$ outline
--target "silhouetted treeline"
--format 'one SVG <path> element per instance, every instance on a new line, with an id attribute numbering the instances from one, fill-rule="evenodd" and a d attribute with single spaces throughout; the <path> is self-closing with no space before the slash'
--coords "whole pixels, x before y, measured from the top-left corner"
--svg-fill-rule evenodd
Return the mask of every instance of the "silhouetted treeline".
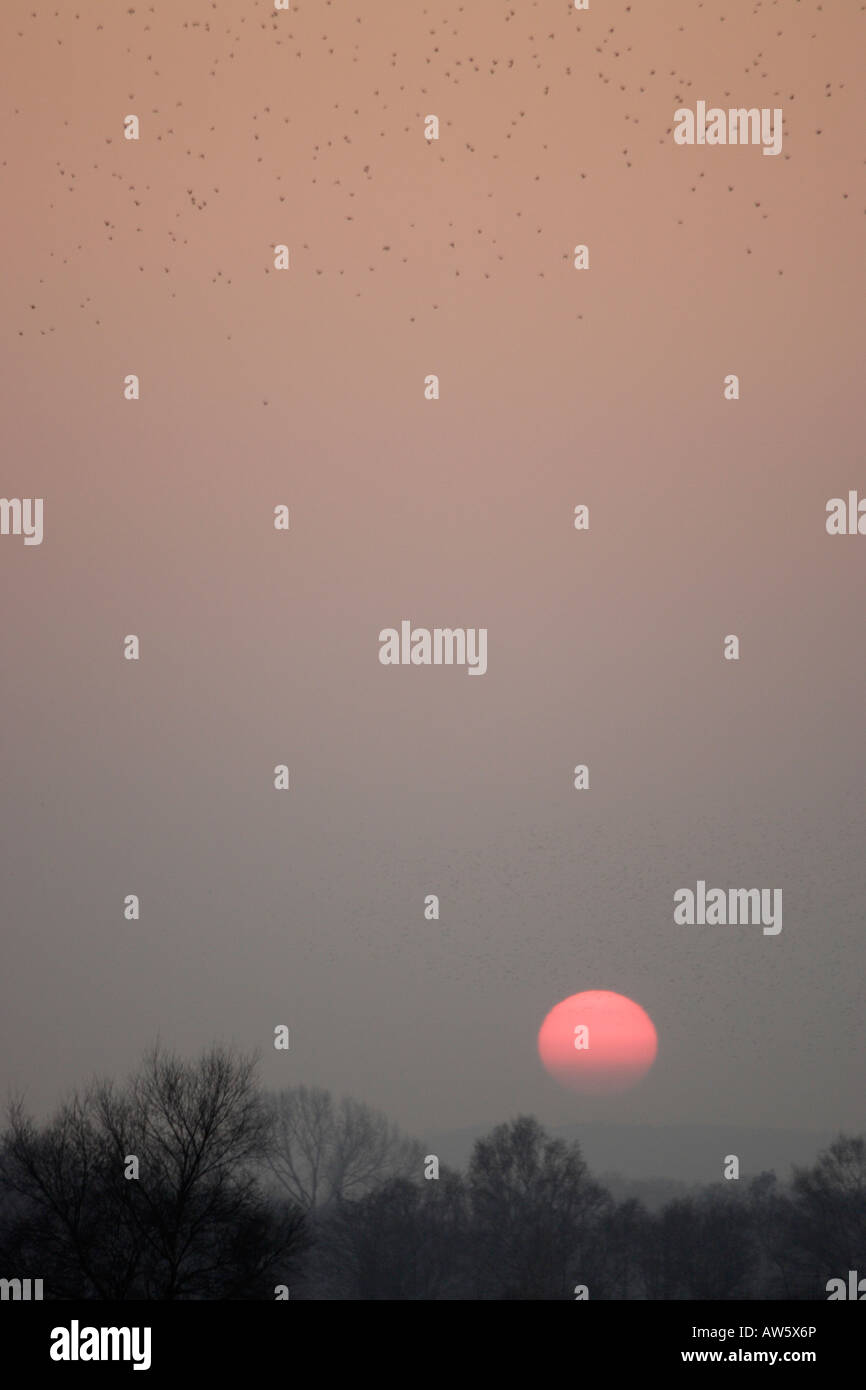
<path id="1" fill-rule="evenodd" d="M 42 1279 L 46 1299 L 238 1299 L 417 1300 L 826 1299 L 827 1280 L 866 1275 L 866 1140 L 843 1136 L 785 1185 L 773 1173 L 706 1186 L 649 1211 L 637 1198 L 619 1201 L 589 1172 L 578 1145 L 552 1137 L 531 1116 L 511 1120 L 477 1141 L 465 1173 L 434 1165 L 421 1146 L 368 1105 L 303 1086 L 268 1095 L 257 1088 L 254 1059 L 217 1047 L 193 1064 L 155 1049 L 125 1087 L 102 1081 L 75 1095 L 44 1126 L 33 1123 L 19 1102 L 11 1105 L 0 1149 L 0 1279 Z"/>
<path id="2" fill-rule="evenodd" d="M 254 1081 L 254 1061 L 216 1048 L 196 1063 L 188 1064 L 156 1049 L 125 1088 L 97 1082 L 64 1104 L 46 1126 L 35 1126 L 18 1102 L 11 1107 L 0 1156 L 0 1260 L 5 1278 L 42 1278 L 46 1297 L 112 1300 L 261 1298 L 291 1268 L 305 1241 L 305 1219 L 299 1208 L 265 1195 L 257 1172 L 270 1134 L 267 1115 Z"/>

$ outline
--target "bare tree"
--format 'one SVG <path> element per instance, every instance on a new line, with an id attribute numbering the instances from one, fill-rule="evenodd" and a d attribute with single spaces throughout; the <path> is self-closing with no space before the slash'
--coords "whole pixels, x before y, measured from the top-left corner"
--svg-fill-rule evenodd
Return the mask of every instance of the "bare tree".
<path id="1" fill-rule="evenodd" d="M 109 1173 L 106 1144 L 100 1142 L 93 1095 L 73 1096 L 41 1130 L 24 1111 L 21 1100 L 13 1101 L 8 1110 L 8 1122 L 0 1154 L 0 1183 L 4 1198 L 4 1219 L 0 1242 L 6 1260 L 44 1279 L 49 1294 L 56 1297 L 127 1298 L 142 1251 L 141 1240 L 136 1249 L 123 1219 L 118 1180 L 122 1180 L 122 1169 Z"/>
<path id="2" fill-rule="evenodd" d="M 827 1279 L 847 1276 L 848 1270 L 866 1270 L 866 1137 L 840 1134 L 810 1169 L 795 1169 L 792 1184 L 792 1236 L 802 1255 L 802 1271 L 809 1297 L 823 1297 Z"/>
<path id="3" fill-rule="evenodd" d="M 483 1298 L 533 1300 L 570 1298 L 575 1284 L 591 1284 L 600 1244 L 601 1220 L 612 1204 L 607 1193 L 590 1175 L 578 1145 L 551 1138 L 534 1118 L 525 1116 L 496 1127 L 490 1135 L 476 1141 L 468 1172 L 475 1247 L 478 1255 L 477 1296 Z"/>
<path id="4" fill-rule="evenodd" d="M 268 1119 L 255 1087 L 255 1060 L 216 1047 L 192 1064 L 155 1048 L 124 1089 L 104 1081 L 73 1097 L 43 1129 L 38 1129 L 19 1104 L 12 1105 L 0 1156 L 0 1186 L 15 1199 L 0 1244 L 25 1255 L 54 1297 L 183 1299 L 273 1297 L 273 1281 L 288 1283 L 285 1272 L 303 1245 L 303 1217 L 297 1208 L 266 1202 L 255 1175 L 267 1143 Z M 137 1159 L 138 1177 L 130 1177 L 132 1159 Z"/>
<path id="5" fill-rule="evenodd" d="M 269 1096 L 267 1103 L 272 1127 L 266 1163 L 279 1184 L 304 1210 L 325 1208 L 337 1201 L 356 1199 L 373 1192 L 393 1178 L 417 1178 L 422 1175 L 423 1147 L 405 1134 L 382 1113 L 364 1103 L 346 1097 L 337 1105 L 327 1089 L 299 1086 Z"/>
<path id="6" fill-rule="evenodd" d="M 443 1167 L 437 1180 L 414 1182 L 396 1177 L 359 1200 L 337 1202 L 322 1219 L 315 1259 L 320 1288 L 341 1299 L 435 1301 L 470 1297 L 471 1282 L 468 1276 L 471 1238 L 465 1185 L 460 1174 Z"/>
<path id="7" fill-rule="evenodd" d="M 692 1195 L 672 1201 L 653 1217 L 640 1257 L 649 1298 L 670 1300 L 728 1300 L 747 1296 L 751 1276 L 758 1258 L 749 1204 L 735 1193 L 715 1183 Z"/>

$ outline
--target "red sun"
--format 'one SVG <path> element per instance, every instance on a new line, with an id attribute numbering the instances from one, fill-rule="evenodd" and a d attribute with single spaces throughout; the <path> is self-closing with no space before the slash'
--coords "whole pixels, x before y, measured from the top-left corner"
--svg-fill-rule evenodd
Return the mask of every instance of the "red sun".
<path id="1" fill-rule="evenodd" d="M 625 996 L 610 991 L 592 990 L 575 994 L 561 1001 L 547 1015 L 539 1031 L 537 1048 L 544 1067 L 562 1085 L 584 1094 L 610 1094 L 628 1089 L 643 1077 L 652 1065 L 657 1053 L 657 1035 L 652 1020 L 638 1004 Z"/>

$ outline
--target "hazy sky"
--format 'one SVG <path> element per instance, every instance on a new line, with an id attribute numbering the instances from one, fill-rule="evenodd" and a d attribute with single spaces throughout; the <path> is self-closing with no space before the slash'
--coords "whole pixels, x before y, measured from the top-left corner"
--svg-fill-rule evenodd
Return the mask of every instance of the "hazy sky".
<path id="1" fill-rule="evenodd" d="M 154 0 L 154 4 L 4 2 L 0 16 L 6 269 L 2 287 L 3 496 L 44 498 L 44 543 L 2 535 L 2 1073 L 41 1110 L 94 1071 L 124 1074 L 155 1037 L 191 1055 L 216 1038 L 262 1049 L 268 1084 L 315 1083 L 371 1101 L 417 1132 L 498 1121 L 529 1110 L 545 1122 L 712 1123 L 822 1129 L 863 1128 L 864 538 L 826 535 L 826 500 L 866 486 L 863 458 L 864 5 L 755 3 L 543 3 L 294 0 L 287 15 L 265 0 Z M 626 1095 L 581 1100 L 544 1075 L 534 1045 L 543 1015 L 563 996 L 601 987 L 634 997 L 656 1022 L 660 1055 L 646 1080 Z M 488 669 L 382 667 L 377 633 L 400 623 L 488 628 Z M 697 102 L 784 110 L 783 151 L 674 144 L 674 110 Z M 696 884 L 783 889 L 784 929 L 676 926 L 673 892 Z M 572 789 L 575 764 L 590 766 L 590 791 Z M 141 895 L 141 921 L 123 920 L 128 893 Z M 291 1027 L 290 1052 L 272 1050 L 278 1023 Z M 126 634 L 140 637 L 141 661 L 122 659 Z M 140 375 L 141 400 L 123 399 L 126 374 Z M 441 896 L 440 921 L 423 920 L 428 893 Z M 276 243 L 290 247 L 290 271 L 273 269 Z M 574 531 L 576 504 L 590 506 L 590 531 Z M 290 531 L 273 530 L 278 503 L 291 507 Z M 729 633 L 740 636 L 740 662 L 722 659 Z M 740 376 L 740 400 L 723 399 L 726 374 Z M 140 116 L 140 140 L 122 138 L 127 114 Z M 290 791 L 273 788 L 278 763 L 290 766 Z M 575 245 L 589 246 L 590 269 L 573 269 Z M 424 377 L 437 374 L 441 399 L 424 400 Z M 439 116 L 440 140 L 424 139 L 426 115 Z"/>

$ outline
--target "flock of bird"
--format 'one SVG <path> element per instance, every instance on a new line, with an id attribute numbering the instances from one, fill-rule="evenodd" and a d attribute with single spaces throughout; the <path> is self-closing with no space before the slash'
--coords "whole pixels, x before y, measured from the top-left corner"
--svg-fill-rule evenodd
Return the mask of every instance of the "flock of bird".
<path id="1" fill-rule="evenodd" d="M 621 116 L 629 133 L 616 158 L 620 171 L 634 169 L 653 143 L 670 146 L 673 109 L 694 102 L 694 80 L 661 58 L 672 32 L 685 33 L 686 24 L 661 25 L 657 60 L 635 38 L 636 5 L 593 0 L 589 11 L 575 11 L 569 0 L 532 0 L 528 6 L 406 4 L 391 32 L 406 35 L 404 48 L 382 45 L 390 0 L 353 14 L 336 0 L 292 0 L 288 12 L 231 0 L 202 0 L 191 18 L 172 0 L 121 7 L 109 18 L 93 18 L 86 3 L 73 12 L 33 7 L 30 0 L 14 25 L 24 67 L 49 43 L 77 49 L 95 43 L 83 31 L 110 32 L 116 48 L 140 78 L 124 97 L 142 121 L 142 139 L 166 150 L 160 187 L 141 177 L 121 125 L 125 112 L 119 109 L 98 150 L 73 134 L 78 155 L 55 159 L 56 189 L 47 193 L 49 217 L 63 227 L 70 200 L 95 202 L 96 189 L 112 180 L 119 196 L 103 200 L 108 216 L 84 216 L 91 235 L 50 254 L 67 267 L 100 239 L 119 250 L 137 274 L 166 277 L 169 295 L 188 265 L 175 253 L 207 245 L 207 226 L 259 166 L 259 208 L 273 207 L 272 227 L 291 243 L 292 209 L 325 197 L 329 217 L 337 199 L 346 228 L 346 264 L 335 264 L 304 240 L 291 249 L 307 253 L 314 276 L 347 277 L 356 298 L 364 294 L 363 279 L 395 261 L 436 263 L 429 308 L 438 310 L 442 276 L 491 278 L 508 256 L 509 225 L 546 230 L 538 222 L 539 202 L 513 206 L 518 185 L 496 172 L 510 169 L 519 142 L 521 167 L 537 152 L 532 185 L 543 183 L 564 148 L 556 124 L 545 120 L 545 102 L 585 90 L 590 79 L 623 95 Z M 353 233 L 377 208 L 379 170 L 399 134 L 415 142 L 401 153 L 407 181 L 418 180 L 421 160 L 460 167 L 461 194 L 450 211 L 466 210 L 466 181 L 474 180 L 489 202 L 489 217 L 468 227 L 450 217 L 442 245 L 431 245 L 429 221 L 412 216 L 359 266 Z M 751 0 L 750 17 L 778 10 L 779 27 L 762 24 L 764 47 L 750 54 L 741 71 L 767 83 L 767 105 L 783 105 L 789 124 L 798 94 L 772 80 L 778 65 L 768 44 L 785 38 L 785 24 L 795 26 L 798 44 L 818 37 L 824 6 L 795 0 Z M 263 101 L 239 118 L 240 98 L 277 48 L 287 50 L 280 87 L 259 79 Z M 749 16 L 719 14 L 703 0 L 688 19 L 705 43 L 711 26 L 732 22 L 748 36 Z M 451 105 L 450 88 L 462 88 L 487 116 L 480 136 Z M 752 254 L 748 228 L 771 217 L 765 199 L 750 198 L 742 208 L 743 252 Z M 182 98 L 177 96 L 177 73 L 164 74 L 178 51 L 198 54 Z M 430 110 L 441 116 L 441 139 L 426 142 L 422 124 Z M 717 174 L 706 166 L 682 190 L 696 196 Z M 235 276 L 214 262 L 209 282 L 229 289 Z M 823 98 L 830 101 L 846 84 L 824 78 Z M 82 293 L 78 306 L 101 323 L 91 295 Z M 542 279 L 554 269 L 548 253 L 532 271 Z M 599 176 L 596 166 L 574 169 L 575 181 Z M 724 96 L 739 104 L 734 71 Z M 322 124 L 321 107 L 330 85 L 330 119 Z M 357 78 L 346 81 L 346 59 L 361 69 Z M 38 294 L 28 297 L 29 311 L 39 317 Z M 293 73 L 309 74 L 293 95 Z M 556 261 L 568 261 L 572 252 L 559 246 Z M 441 175 L 435 182 L 436 197 L 446 196 Z M 340 61 L 339 76 L 329 76 L 329 63 Z M 29 113 L 18 106 L 12 116 L 25 122 Z M 813 125 L 815 138 L 824 133 L 820 115 Z M 429 164 L 420 176 L 433 183 Z M 273 271 L 263 253 L 263 273 Z M 37 332 L 56 331 L 46 322 Z"/>

